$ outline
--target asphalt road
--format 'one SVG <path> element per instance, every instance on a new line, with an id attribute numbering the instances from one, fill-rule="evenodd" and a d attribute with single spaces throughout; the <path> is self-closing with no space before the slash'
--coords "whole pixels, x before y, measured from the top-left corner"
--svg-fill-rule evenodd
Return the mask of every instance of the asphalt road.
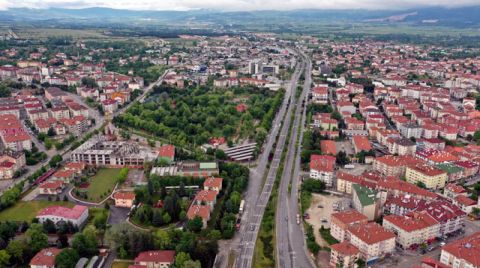
<path id="1" fill-rule="evenodd" d="M 290 143 L 289 144 L 279 190 L 279 194 L 276 215 L 276 245 L 277 263 L 278 267 L 306 268 L 315 266 L 308 254 L 305 243 L 305 237 L 303 229 L 302 218 L 297 225 L 297 216 L 302 217 L 299 213 L 298 192 L 300 183 L 299 180 L 301 168 L 300 158 L 301 146 L 296 150 L 297 141 L 301 144 L 306 117 L 306 106 L 311 84 L 311 62 L 305 54 L 301 53 L 302 57 L 306 63 L 305 76 L 305 80 L 301 94 L 296 102 L 297 107 L 295 114 Z M 301 105 L 305 100 L 305 106 Z M 288 190 L 290 184 L 291 191 Z"/>
<path id="2" fill-rule="evenodd" d="M 304 62 L 298 63 L 280 110 L 277 114 L 272 126 L 272 130 L 267 139 L 266 144 L 255 169 L 251 171 L 248 189 L 244 198 L 246 204 L 244 210 L 245 211 L 242 217 L 242 224 L 238 236 L 240 240 L 238 243 L 239 252 L 235 263 L 235 267 L 241 267 L 248 268 L 252 267 L 253 254 L 260 224 L 272 190 L 280 160 L 286 141 L 288 130 L 290 126 L 293 105 L 287 105 L 294 97 L 298 80 L 304 68 Z M 280 129 L 280 134 L 268 172 L 265 184 L 262 186 L 264 175 L 267 169 L 268 157 Z M 260 195 L 258 189 L 262 189 Z"/>

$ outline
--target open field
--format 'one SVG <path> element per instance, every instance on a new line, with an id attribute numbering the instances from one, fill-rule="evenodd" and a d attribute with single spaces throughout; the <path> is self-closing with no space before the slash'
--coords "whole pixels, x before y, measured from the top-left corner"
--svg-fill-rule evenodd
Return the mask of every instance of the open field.
<path id="1" fill-rule="evenodd" d="M 0 212 L 0 221 L 6 221 L 10 220 L 15 221 L 31 221 L 41 209 L 45 208 L 49 206 L 58 205 L 69 207 L 73 207 L 75 204 L 66 202 L 44 201 L 33 201 L 25 202 L 19 201 L 15 205 Z"/>
<path id="2" fill-rule="evenodd" d="M 100 201 L 104 199 L 106 195 L 111 193 L 114 187 L 118 177 L 120 170 L 119 168 L 115 168 L 111 169 L 100 169 L 95 176 L 91 178 L 89 186 L 87 187 L 88 199 L 90 201 Z"/>
<path id="3" fill-rule="evenodd" d="M 62 37 L 83 38 L 104 38 L 106 37 L 100 30 L 96 29 L 72 29 L 50 28 L 30 28 L 24 27 L 14 31 L 22 38 L 26 38 L 41 39 L 49 37 Z"/>

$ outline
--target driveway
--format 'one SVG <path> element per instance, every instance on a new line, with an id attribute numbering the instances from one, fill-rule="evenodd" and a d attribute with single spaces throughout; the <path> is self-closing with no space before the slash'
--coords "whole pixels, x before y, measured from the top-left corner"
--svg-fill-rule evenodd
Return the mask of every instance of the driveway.
<path id="1" fill-rule="evenodd" d="M 126 221 L 128 217 L 128 212 L 131 210 L 128 208 L 121 208 L 113 206 L 110 206 L 110 215 L 107 223 L 110 225 L 118 224 Z"/>

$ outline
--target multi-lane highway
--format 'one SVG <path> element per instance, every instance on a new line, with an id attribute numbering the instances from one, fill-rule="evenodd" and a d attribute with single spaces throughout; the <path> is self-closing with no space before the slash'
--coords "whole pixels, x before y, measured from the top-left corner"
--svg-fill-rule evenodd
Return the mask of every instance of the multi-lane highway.
<path id="1" fill-rule="evenodd" d="M 277 114 L 272 126 L 272 130 L 267 139 L 263 152 L 260 156 L 255 169 L 251 170 L 249 185 L 245 196 L 246 204 L 245 211 L 242 217 L 242 226 L 239 232 L 238 236 L 240 240 L 238 244 L 240 250 L 238 253 L 235 264 L 236 267 L 248 268 L 252 267 L 252 263 L 255 244 L 265 208 L 268 202 L 273 186 L 286 140 L 291 121 L 291 115 L 293 111 L 293 105 L 289 105 L 294 97 L 298 80 L 305 67 L 305 63 L 301 60 L 297 65 L 289 86 L 286 91 L 286 95 L 279 111 Z M 268 171 L 267 177 L 263 186 L 262 185 L 267 167 L 269 154 L 272 149 L 279 131 L 280 132 Z M 261 193 L 258 192 L 261 188 Z"/>
<path id="2" fill-rule="evenodd" d="M 296 102 L 297 107 L 294 119 L 291 138 L 285 160 L 285 167 L 281 178 L 276 215 L 276 245 L 277 263 L 278 267 L 304 268 L 311 267 L 315 267 L 311 259 L 308 255 L 305 243 L 305 237 L 298 202 L 299 199 L 298 192 L 300 172 L 300 157 L 301 149 L 300 145 L 303 137 L 304 126 L 306 119 L 306 109 L 308 94 L 311 84 L 311 62 L 307 55 L 299 53 L 306 63 L 305 74 L 305 79 L 301 94 Z M 297 214 L 300 218 L 297 224 Z"/>

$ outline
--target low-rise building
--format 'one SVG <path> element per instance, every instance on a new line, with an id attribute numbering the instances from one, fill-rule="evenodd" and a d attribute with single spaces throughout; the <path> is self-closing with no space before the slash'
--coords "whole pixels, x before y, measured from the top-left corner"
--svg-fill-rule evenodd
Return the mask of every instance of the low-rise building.
<path id="1" fill-rule="evenodd" d="M 222 188 L 223 178 L 214 177 L 210 177 L 205 180 L 203 184 L 204 186 L 204 190 L 208 190 L 220 192 Z"/>
<path id="2" fill-rule="evenodd" d="M 120 192 L 116 192 L 113 194 L 113 198 L 115 202 L 115 206 L 117 207 L 121 207 L 130 208 L 133 206 L 135 199 L 135 194 L 134 192 L 130 192 L 118 191 Z"/>
<path id="3" fill-rule="evenodd" d="M 30 268 L 54 268 L 56 267 L 55 263 L 55 259 L 62 250 L 55 247 L 49 247 L 51 248 L 47 248 L 43 249 L 34 256 L 30 262 Z"/>
<path id="4" fill-rule="evenodd" d="M 73 208 L 69 208 L 60 206 L 51 206 L 43 209 L 38 213 L 36 217 L 40 223 L 50 220 L 56 224 L 59 222 L 70 222 L 74 225 L 82 228 L 88 219 L 88 207 L 79 205 L 75 205 Z"/>
<path id="5" fill-rule="evenodd" d="M 39 192 L 40 194 L 49 195 L 57 195 L 62 193 L 66 186 L 66 184 L 64 181 L 58 180 L 51 180 L 43 183 L 39 186 Z"/>
<path id="6" fill-rule="evenodd" d="M 210 219 L 210 207 L 206 205 L 192 205 L 187 212 L 187 218 L 190 220 L 194 219 L 196 217 L 200 217 L 202 220 L 203 224 L 203 228 L 207 228 L 207 224 Z"/>
<path id="7" fill-rule="evenodd" d="M 175 250 L 150 250 L 152 251 L 147 251 L 139 253 L 137 257 L 136 257 L 134 261 L 135 265 L 139 265 L 146 268 L 167 268 L 174 264 L 175 258 Z"/>

